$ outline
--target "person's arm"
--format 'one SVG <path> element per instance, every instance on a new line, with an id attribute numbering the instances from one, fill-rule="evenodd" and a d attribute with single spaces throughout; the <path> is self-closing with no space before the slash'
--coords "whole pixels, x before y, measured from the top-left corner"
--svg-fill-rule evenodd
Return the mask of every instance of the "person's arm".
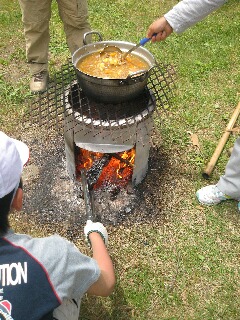
<path id="1" fill-rule="evenodd" d="M 101 236 L 101 235 L 96 232 L 91 232 L 89 236 L 93 252 L 93 259 L 96 260 L 101 271 L 100 275 L 97 281 L 91 286 L 87 292 L 88 294 L 100 296 L 109 296 L 113 292 L 116 280 L 113 266 L 112 261 L 108 253 L 107 249 Z"/>
<path id="2" fill-rule="evenodd" d="M 147 38 L 152 38 L 152 42 L 165 40 L 173 31 L 179 34 L 183 32 L 188 28 L 194 25 L 198 22 L 204 19 L 209 14 L 217 9 L 224 4 L 228 0 L 182 0 L 176 5 L 168 12 L 162 17 L 153 22 L 149 27 L 147 33 Z M 157 37 L 152 35 L 157 32 Z"/>
<path id="3" fill-rule="evenodd" d="M 155 21 L 150 25 L 148 30 L 147 32 L 147 36 L 148 38 L 152 38 L 152 42 L 161 41 L 165 40 L 173 31 L 173 29 L 166 19 L 164 18 L 166 17 L 161 17 Z M 155 36 L 153 36 L 154 33 L 158 34 Z"/>
<path id="4" fill-rule="evenodd" d="M 98 222 L 93 222 L 88 220 L 84 229 L 85 236 L 91 247 L 93 252 L 93 258 L 97 261 L 100 271 L 100 275 L 97 281 L 88 289 L 87 293 L 92 295 L 103 296 L 109 296 L 113 291 L 116 282 L 114 270 L 112 261 L 110 257 L 106 246 L 108 242 L 108 236 L 106 228 L 102 224 Z"/>
<path id="5" fill-rule="evenodd" d="M 11 205 L 11 209 L 18 210 L 16 211 L 20 211 L 22 210 L 23 202 L 23 187 L 22 178 L 20 178 L 20 181 L 14 197 Z"/>

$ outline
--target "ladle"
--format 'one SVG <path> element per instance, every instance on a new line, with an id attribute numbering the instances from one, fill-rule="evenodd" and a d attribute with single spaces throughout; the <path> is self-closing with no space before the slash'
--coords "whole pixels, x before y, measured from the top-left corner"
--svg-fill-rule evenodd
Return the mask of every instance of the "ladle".
<path id="1" fill-rule="evenodd" d="M 113 45 L 109 45 L 109 46 L 104 47 L 102 51 L 100 51 L 100 55 L 102 55 L 107 52 L 112 52 L 116 51 L 122 54 L 123 53 L 121 49 L 118 47 Z"/>
<path id="2" fill-rule="evenodd" d="M 139 46 L 143 46 L 144 45 L 150 40 L 152 39 L 150 38 L 144 38 L 142 39 L 141 39 L 139 43 L 131 48 L 131 49 L 126 52 L 123 53 L 122 57 L 123 61 L 129 53 L 130 54 L 133 51 L 137 49 Z M 156 36 L 157 34 L 158 33 L 154 33 L 153 36 Z"/>
<path id="3" fill-rule="evenodd" d="M 122 60 L 124 60 L 128 54 L 135 50 L 140 46 L 142 46 L 146 44 L 152 38 L 142 38 L 139 43 L 131 48 L 131 49 L 126 52 L 123 53 L 121 49 L 119 47 L 112 45 L 107 46 L 103 48 L 103 49 L 100 53 L 100 55 L 102 55 L 107 52 L 112 52 L 116 51 L 122 54 Z M 157 34 L 158 33 L 154 33 L 153 36 L 156 36 Z"/>

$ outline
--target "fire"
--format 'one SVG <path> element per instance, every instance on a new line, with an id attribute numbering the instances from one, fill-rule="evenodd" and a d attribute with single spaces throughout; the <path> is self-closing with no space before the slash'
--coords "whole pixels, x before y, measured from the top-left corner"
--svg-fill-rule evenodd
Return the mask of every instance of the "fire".
<path id="1" fill-rule="evenodd" d="M 79 171 L 84 168 L 87 170 L 91 168 L 93 163 L 96 161 L 97 161 L 103 157 L 103 153 L 96 152 L 92 152 L 84 149 L 78 148 L 79 150 L 76 157 L 76 166 L 77 172 L 81 172 Z"/>
<path id="2" fill-rule="evenodd" d="M 105 188 L 103 187 L 112 186 L 125 187 L 131 179 L 133 171 L 135 156 L 135 148 L 119 153 L 104 153 L 92 152 L 84 149 L 78 148 L 78 151 L 76 155 L 76 166 L 77 178 L 80 179 L 80 170 L 85 168 L 89 174 L 94 175 L 97 179 L 94 185 L 94 189 Z"/>

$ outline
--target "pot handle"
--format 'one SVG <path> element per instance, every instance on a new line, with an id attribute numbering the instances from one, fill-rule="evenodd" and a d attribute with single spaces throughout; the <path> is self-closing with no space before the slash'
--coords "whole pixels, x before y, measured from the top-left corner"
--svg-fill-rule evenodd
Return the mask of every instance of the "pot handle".
<path id="1" fill-rule="evenodd" d="M 127 81 L 127 83 L 134 82 L 143 82 L 148 76 L 149 71 L 147 70 L 141 70 L 134 72 L 128 75 L 126 79 L 125 81 L 124 79 L 125 84 Z"/>
<path id="2" fill-rule="evenodd" d="M 97 31 L 89 31 L 91 32 L 86 32 L 83 37 L 83 44 L 85 45 L 87 44 L 87 40 L 86 39 L 88 35 L 94 35 L 92 34 L 98 35 L 99 39 L 99 41 L 102 41 L 103 39 L 101 34 Z"/>

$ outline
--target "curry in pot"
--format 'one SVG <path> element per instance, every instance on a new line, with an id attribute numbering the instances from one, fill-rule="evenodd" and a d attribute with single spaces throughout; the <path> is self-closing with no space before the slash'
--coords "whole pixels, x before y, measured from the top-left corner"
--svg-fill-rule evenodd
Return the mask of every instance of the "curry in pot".
<path id="1" fill-rule="evenodd" d="M 130 74 L 142 70 L 148 70 L 149 66 L 146 61 L 135 55 L 131 54 L 127 55 L 125 59 L 122 59 L 122 54 L 116 50 L 111 52 L 106 52 L 103 54 L 100 52 L 95 52 L 90 54 L 84 58 L 79 61 L 76 66 L 79 70 L 88 75 L 100 78 L 107 79 L 125 79 Z"/>

